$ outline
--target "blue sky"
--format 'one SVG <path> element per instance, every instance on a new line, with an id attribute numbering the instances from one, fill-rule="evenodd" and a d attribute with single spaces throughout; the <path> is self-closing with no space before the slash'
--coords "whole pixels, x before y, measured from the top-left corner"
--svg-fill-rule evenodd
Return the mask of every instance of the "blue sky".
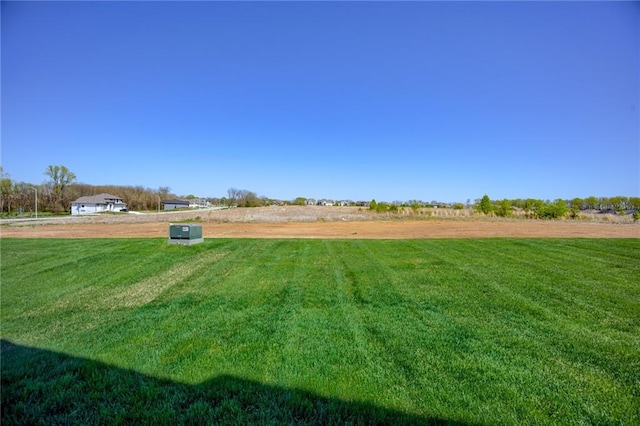
<path id="1" fill-rule="evenodd" d="M 640 195 L 640 2 L 32 2 L 2 2 L 2 167 L 14 180 L 38 183 L 45 180 L 43 173 L 49 164 L 68 166 L 82 183 L 169 187 L 178 195 L 224 196 L 230 187 L 250 190 L 262 196 L 284 199 L 299 197 L 347 199 L 467 201 L 489 194 L 490 198 L 568 198 L 589 196 Z"/>

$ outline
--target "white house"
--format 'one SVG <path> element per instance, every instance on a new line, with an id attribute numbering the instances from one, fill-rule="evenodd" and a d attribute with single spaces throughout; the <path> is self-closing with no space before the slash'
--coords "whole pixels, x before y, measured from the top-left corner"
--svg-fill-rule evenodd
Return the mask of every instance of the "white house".
<path id="1" fill-rule="evenodd" d="M 127 207 L 122 198 L 110 194 L 105 193 L 97 195 L 81 197 L 71 203 L 71 214 L 74 215 L 87 214 L 103 212 L 113 212 L 126 211 Z"/>
<path id="2" fill-rule="evenodd" d="M 210 202 L 202 198 L 196 198 L 198 199 L 193 199 L 189 201 L 189 208 L 206 208 L 210 207 Z"/>

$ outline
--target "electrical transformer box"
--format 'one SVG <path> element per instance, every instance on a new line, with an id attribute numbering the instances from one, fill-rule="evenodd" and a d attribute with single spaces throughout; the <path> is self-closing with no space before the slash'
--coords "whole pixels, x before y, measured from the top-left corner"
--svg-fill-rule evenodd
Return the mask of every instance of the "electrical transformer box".
<path id="1" fill-rule="evenodd" d="M 191 245 L 205 241 L 202 235 L 202 226 L 198 224 L 169 224 L 169 238 L 168 242 L 171 244 L 178 244 Z"/>

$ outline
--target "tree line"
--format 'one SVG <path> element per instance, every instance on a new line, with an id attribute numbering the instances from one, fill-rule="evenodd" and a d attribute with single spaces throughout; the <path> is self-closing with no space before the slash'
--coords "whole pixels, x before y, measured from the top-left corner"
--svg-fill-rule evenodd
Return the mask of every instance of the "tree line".
<path id="1" fill-rule="evenodd" d="M 452 208 L 456 210 L 460 210 L 469 207 L 482 214 L 501 217 L 510 217 L 515 216 L 536 219 L 578 218 L 580 214 L 587 211 L 603 213 L 610 213 L 622 215 L 632 214 L 635 219 L 640 219 L 640 197 L 628 197 L 624 196 L 575 198 L 569 200 L 557 199 L 553 201 L 529 198 L 525 199 L 511 199 L 491 200 L 488 195 L 484 195 L 481 199 L 477 199 L 473 205 L 468 200 L 466 207 L 463 203 L 427 203 L 417 200 L 406 202 L 378 202 L 374 199 L 369 202 L 369 210 L 379 213 L 392 213 L 405 212 L 408 207 L 417 214 L 421 208 L 438 207 Z"/>
<path id="2" fill-rule="evenodd" d="M 169 187 L 160 187 L 156 189 L 146 188 L 142 186 L 94 185 L 78 183 L 76 175 L 65 166 L 51 165 L 45 170 L 44 174 L 47 179 L 42 184 L 34 184 L 14 181 L 0 167 L 0 213 L 26 214 L 35 212 L 36 196 L 37 194 L 38 211 L 56 213 L 66 213 L 70 212 L 71 203 L 79 197 L 96 195 L 102 193 L 107 193 L 121 197 L 131 210 L 154 210 L 161 208 L 160 201 L 170 198 L 176 198 L 175 194 L 171 193 Z"/>
<path id="3" fill-rule="evenodd" d="M 69 213 L 72 202 L 79 197 L 107 193 L 121 197 L 130 210 L 155 210 L 161 208 L 161 201 L 171 198 L 179 198 L 166 187 L 155 189 L 140 186 L 96 185 L 77 183 L 77 176 L 65 166 L 49 165 L 43 173 L 47 179 L 40 184 L 13 181 L 0 167 L 0 213 L 26 214 L 35 212 L 36 194 L 39 211 L 57 213 Z M 472 205 L 467 200 L 467 206 L 457 203 L 448 206 L 458 210 L 470 206 L 482 214 L 509 217 L 516 214 L 529 218 L 551 219 L 565 217 L 577 217 L 582 212 L 588 210 L 621 214 L 632 213 L 635 217 L 640 215 L 640 197 L 629 197 L 623 196 L 574 198 L 569 200 L 511 199 L 491 200 L 487 194 Z M 298 197 L 290 202 L 279 201 L 260 196 L 250 190 L 232 188 L 228 189 L 226 197 L 208 199 L 215 204 L 240 207 L 260 207 L 278 203 L 300 205 L 305 204 L 306 198 Z M 395 202 L 389 203 L 372 200 L 369 204 L 370 209 L 379 212 L 397 212 L 399 208 L 410 207 L 415 213 L 420 208 L 428 205 L 420 201 L 414 200 L 404 203 Z M 191 195 L 185 198 L 196 198 Z"/>
<path id="4" fill-rule="evenodd" d="M 33 214 L 35 210 L 37 197 L 38 210 L 42 212 L 61 213 L 69 212 L 73 201 L 83 196 L 90 196 L 102 193 L 107 193 L 121 197 L 130 210 L 138 210 L 142 211 L 161 209 L 161 201 L 176 198 L 192 199 L 197 197 L 191 195 L 180 197 L 170 191 L 170 187 L 161 187 L 154 189 L 140 186 L 94 185 L 77 182 L 77 176 L 65 166 L 49 165 L 43 173 L 47 179 L 42 184 L 35 184 L 13 181 L 9 174 L 4 172 L 0 166 L 0 214 Z M 274 204 L 276 200 L 260 197 L 254 192 L 245 189 L 229 188 L 226 197 L 208 199 L 214 204 L 239 207 L 258 207 Z"/>
<path id="5" fill-rule="evenodd" d="M 569 200 L 557 199 L 553 201 L 529 198 L 525 199 L 511 199 L 491 200 L 487 194 L 475 202 L 474 209 L 480 213 L 502 217 L 511 217 L 517 212 L 522 212 L 525 217 L 537 219 L 558 219 L 564 217 L 577 218 L 582 211 L 593 211 L 620 214 L 633 214 L 636 220 L 640 215 L 640 197 L 628 197 L 624 196 L 600 197 L 591 196 L 586 198 L 574 198 Z"/>

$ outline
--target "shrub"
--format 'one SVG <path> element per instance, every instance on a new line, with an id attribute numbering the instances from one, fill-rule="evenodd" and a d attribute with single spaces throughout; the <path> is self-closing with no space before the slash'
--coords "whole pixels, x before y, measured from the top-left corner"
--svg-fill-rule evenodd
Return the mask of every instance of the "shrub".
<path id="1" fill-rule="evenodd" d="M 498 203 L 495 209 L 496 216 L 497 215 L 501 217 L 510 217 L 514 214 L 511 208 L 511 203 L 508 199 L 504 199 L 499 202 Z"/>
<path id="2" fill-rule="evenodd" d="M 553 203 L 549 204 L 545 204 L 541 210 L 538 213 L 541 218 L 552 219 L 558 219 L 564 216 L 568 212 L 568 208 L 564 200 L 558 199 Z"/>
<path id="3" fill-rule="evenodd" d="M 383 213 L 389 210 L 389 205 L 383 202 L 381 203 L 377 203 L 376 206 L 375 211 L 378 213 Z"/>
<path id="4" fill-rule="evenodd" d="M 569 212 L 571 218 L 574 219 L 578 219 L 580 216 L 580 210 L 577 204 L 575 203 L 573 203 L 571 208 Z"/>

